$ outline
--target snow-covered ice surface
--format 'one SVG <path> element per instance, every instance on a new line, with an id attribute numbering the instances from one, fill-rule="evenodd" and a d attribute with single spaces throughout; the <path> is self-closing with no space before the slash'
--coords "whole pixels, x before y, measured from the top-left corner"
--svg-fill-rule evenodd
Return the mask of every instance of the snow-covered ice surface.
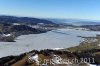
<path id="1" fill-rule="evenodd" d="M 100 66 L 100 65 L 97 65 L 89 64 L 89 66 Z"/>
<path id="2" fill-rule="evenodd" d="M 96 36 L 96 34 L 100 34 L 100 32 L 94 31 L 86 31 L 71 29 L 60 29 L 58 30 L 54 30 L 46 33 L 38 34 L 23 35 L 16 38 L 16 42 L 0 42 L 0 57 L 2 57 L 10 55 L 16 55 L 26 52 L 30 51 L 34 49 L 40 50 L 41 49 L 45 49 L 49 48 L 47 49 L 56 48 L 65 48 L 78 45 L 82 39 L 81 37 L 76 37 L 79 36 L 87 36 L 85 37 L 90 36 Z"/>

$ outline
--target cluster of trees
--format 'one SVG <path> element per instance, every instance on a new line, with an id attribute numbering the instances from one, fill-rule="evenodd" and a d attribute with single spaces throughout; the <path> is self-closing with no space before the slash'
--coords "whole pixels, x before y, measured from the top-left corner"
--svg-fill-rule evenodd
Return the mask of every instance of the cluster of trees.
<path id="1" fill-rule="evenodd" d="M 0 26 L 0 29 L 3 31 L 0 31 L 1 32 L 5 33 L 18 32 L 20 31 L 21 33 L 26 31 L 26 33 L 38 33 L 45 32 L 45 31 L 33 28 L 26 25 L 13 25 L 9 24 L 5 23 L 7 24 L 4 23 L 0 24 L 1 25 L 3 26 Z"/>
<path id="2" fill-rule="evenodd" d="M 71 52 L 62 50 L 57 50 L 47 49 L 43 49 L 45 50 L 36 51 L 38 50 L 33 50 L 28 53 L 42 54 L 46 56 L 48 56 L 52 54 L 58 55 L 67 54 L 71 54 Z"/>
<path id="3" fill-rule="evenodd" d="M 0 59 L 0 66 L 9 66 L 13 64 L 22 59 L 23 59 L 23 57 L 27 54 L 25 53 L 23 54 L 22 54 L 18 56 L 9 56 L 1 58 Z"/>

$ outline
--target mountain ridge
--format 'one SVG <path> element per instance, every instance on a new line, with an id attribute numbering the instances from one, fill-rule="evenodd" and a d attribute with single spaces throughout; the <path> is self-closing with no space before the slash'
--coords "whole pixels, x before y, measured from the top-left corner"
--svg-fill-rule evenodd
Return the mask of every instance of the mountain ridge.
<path id="1" fill-rule="evenodd" d="M 39 23 L 52 24 L 56 24 L 51 21 L 43 19 L 38 18 L 26 17 L 22 17 L 12 16 L 0 15 L 0 22 L 3 23 L 28 23 L 35 24 Z"/>
<path id="2" fill-rule="evenodd" d="M 51 18 L 48 18 L 46 19 L 55 23 L 61 24 L 62 23 L 75 25 L 98 25 L 99 24 L 100 26 L 100 21 L 95 20 L 91 20 L 81 19 L 59 19 L 53 18 L 55 19 Z"/>

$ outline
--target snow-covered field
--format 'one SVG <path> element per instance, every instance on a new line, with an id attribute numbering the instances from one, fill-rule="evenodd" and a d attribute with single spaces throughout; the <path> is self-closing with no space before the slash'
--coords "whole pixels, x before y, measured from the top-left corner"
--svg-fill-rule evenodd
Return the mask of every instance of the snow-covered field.
<path id="1" fill-rule="evenodd" d="M 34 49 L 40 50 L 40 49 L 55 48 L 65 48 L 78 45 L 80 42 L 81 40 L 82 42 L 82 38 L 76 36 L 96 36 L 96 34 L 100 34 L 100 32 L 94 31 L 96 32 L 92 31 L 86 31 L 71 29 L 60 29 L 58 30 L 54 30 L 46 33 L 38 34 L 23 35 L 16 38 L 16 42 L 0 42 L 0 57 L 11 55 L 15 55 L 26 52 L 30 51 Z"/>

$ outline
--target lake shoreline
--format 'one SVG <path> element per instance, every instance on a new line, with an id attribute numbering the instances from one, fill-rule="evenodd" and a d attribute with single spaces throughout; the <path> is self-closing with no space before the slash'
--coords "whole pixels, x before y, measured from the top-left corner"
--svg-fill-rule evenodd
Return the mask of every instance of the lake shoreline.
<path id="1" fill-rule="evenodd" d="M 59 31 L 63 33 L 57 33 L 49 31 L 45 33 L 37 34 L 22 35 L 17 37 L 16 40 L 16 42 L 0 42 L 1 47 L 0 48 L 1 49 L 2 49 L 0 52 L 2 52 L 2 54 L 0 54 L 0 56 L 4 56 L 8 54 L 8 56 L 12 54 L 13 53 L 15 55 L 30 51 L 31 50 L 35 49 L 38 50 L 45 49 L 60 48 L 64 48 L 73 47 L 79 45 L 80 43 L 83 39 L 81 37 L 77 37 L 77 35 L 88 36 L 86 35 L 91 36 L 97 35 L 96 34 L 96 32 L 90 32 L 92 33 L 88 35 L 87 33 L 91 33 L 86 31 L 85 32 L 83 31 L 81 32 L 80 30 L 68 29 L 59 29 L 61 30 L 55 30 L 59 32 Z M 40 45 L 41 43 L 41 47 Z M 17 48 L 14 48 L 15 47 Z"/>

